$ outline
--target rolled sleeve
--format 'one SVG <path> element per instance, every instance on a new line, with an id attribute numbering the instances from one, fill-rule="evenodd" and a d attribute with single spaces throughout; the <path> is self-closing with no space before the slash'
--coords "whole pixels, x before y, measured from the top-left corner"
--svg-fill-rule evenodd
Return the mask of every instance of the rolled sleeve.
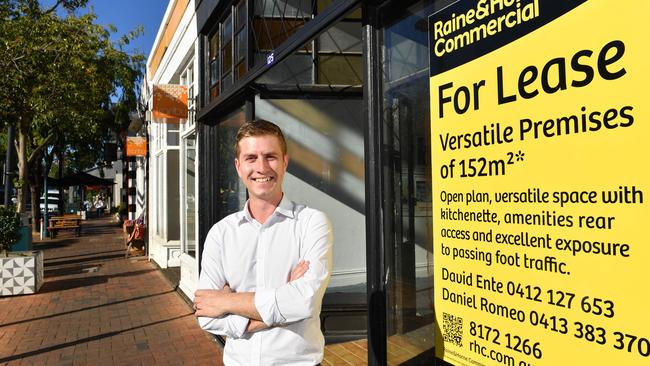
<path id="1" fill-rule="evenodd" d="M 258 289 L 255 294 L 254 298 L 255 306 L 263 321 L 266 325 L 270 327 L 276 324 L 286 323 L 286 319 L 281 314 L 277 305 L 276 298 L 277 289 Z"/>
<path id="2" fill-rule="evenodd" d="M 331 268 L 333 239 L 331 225 L 323 213 L 316 211 L 309 219 L 304 233 L 305 253 L 302 259 L 309 261 L 309 268 L 303 277 L 272 290 L 258 290 L 255 299 L 255 304 L 258 311 L 267 325 L 296 322 L 313 316 L 317 316 L 320 311 L 323 296 L 330 278 Z"/>
<path id="3" fill-rule="evenodd" d="M 203 289 L 218 290 L 223 288 L 226 283 L 222 263 L 223 258 L 217 234 L 218 230 L 216 226 L 209 231 L 205 244 L 202 259 L 202 269 L 199 278 L 199 284 L 198 289 Z M 198 317 L 198 321 L 201 328 L 213 334 L 226 336 L 234 339 L 241 338 L 245 332 L 249 322 L 248 318 L 233 314 L 229 314 L 218 318 L 202 317 Z"/>
<path id="4" fill-rule="evenodd" d="M 198 321 L 201 328 L 213 334 L 226 336 L 235 339 L 241 338 L 244 334 L 249 323 L 249 319 L 238 315 L 234 315 L 230 314 L 219 318 L 198 317 Z"/>

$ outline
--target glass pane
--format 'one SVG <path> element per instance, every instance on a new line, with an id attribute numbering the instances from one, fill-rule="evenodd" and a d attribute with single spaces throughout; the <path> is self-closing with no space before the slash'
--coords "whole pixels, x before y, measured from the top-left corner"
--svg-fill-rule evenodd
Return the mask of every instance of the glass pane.
<path id="1" fill-rule="evenodd" d="M 236 20 L 235 29 L 238 30 L 245 26 L 246 22 L 246 0 L 242 0 L 237 6 L 236 10 L 237 16 Z"/>
<path id="2" fill-rule="evenodd" d="M 240 31 L 236 36 L 235 41 L 236 55 L 235 59 L 235 63 L 237 63 L 245 59 L 247 52 L 247 33 L 244 31 Z"/>
<path id="3" fill-rule="evenodd" d="M 184 241 L 183 251 L 194 258 L 196 255 L 196 189 L 196 134 L 192 134 L 184 140 L 185 160 L 185 176 L 184 174 L 185 191 L 183 196 L 184 204 L 184 211 L 183 209 L 184 218 L 183 222 L 185 226 L 183 242 Z"/>
<path id="4" fill-rule="evenodd" d="M 227 116 L 220 123 L 217 131 L 218 147 L 218 183 L 219 205 L 218 213 L 219 219 L 242 209 L 246 200 L 246 187 L 240 180 L 234 166 L 235 153 L 233 147 L 235 144 L 237 132 L 239 128 L 245 121 L 245 114 L 243 109 L 238 109 Z"/>
<path id="5" fill-rule="evenodd" d="M 428 51 L 428 35 L 427 30 L 426 17 L 421 20 L 411 16 L 391 26 L 389 31 L 385 33 L 385 42 L 386 46 L 385 51 L 390 53 L 386 56 L 392 61 L 386 64 L 386 75 L 389 81 L 394 81 L 409 77 L 419 72 L 429 72 L 421 67 L 429 62 Z"/>
<path id="6" fill-rule="evenodd" d="M 165 180 L 164 159 L 164 154 L 160 154 L 155 158 L 156 164 L 156 198 L 157 212 L 158 214 L 156 220 L 156 235 L 160 237 L 165 237 L 165 229 L 166 227 L 164 219 L 164 184 Z"/>
<path id="7" fill-rule="evenodd" d="M 382 65 L 383 87 L 383 143 L 386 159 L 384 196 L 387 212 L 384 224 L 385 246 L 384 252 L 389 278 L 387 285 L 387 301 L 388 363 L 397 365 L 419 360 L 431 365 L 434 357 L 433 274 L 431 184 L 431 152 L 429 106 L 428 57 L 420 57 L 428 52 L 427 27 L 420 27 L 418 22 L 432 12 L 432 5 L 426 6 L 423 0 L 405 11 L 406 16 L 385 27 L 383 31 Z"/>
<path id="8" fill-rule="evenodd" d="M 231 42 L 232 32 L 232 14 L 229 14 L 228 16 L 222 24 L 222 45 L 227 44 L 225 43 Z"/>
<path id="9" fill-rule="evenodd" d="M 224 44 L 224 48 L 222 48 L 222 74 L 225 74 L 231 72 L 232 62 L 232 42 L 227 42 L 229 43 Z"/>
<path id="10" fill-rule="evenodd" d="M 188 123 L 191 127 L 195 122 L 196 103 L 194 91 L 194 85 L 191 85 L 188 89 Z"/>
<path id="11" fill-rule="evenodd" d="M 299 99 L 263 99 L 256 97 L 255 104 L 256 117 L 272 121 L 281 127 L 287 141 L 290 162 L 284 181 L 284 190 L 293 200 L 324 211 L 331 220 L 335 239 L 333 253 L 332 276 L 323 301 L 322 324 L 328 342 L 343 340 L 342 334 L 348 335 L 346 341 L 354 338 L 365 339 L 366 323 L 366 269 L 365 246 L 365 194 L 364 149 L 362 100 L 324 99 L 315 100 Z"/>
<path id="12" fill-rule="evenodd" d="M 219 96 L 220 92 L 219 88 L 220 84 L 217 82 L 214 86 L 210 88 L 210 100 L 212 100 Z"/>
<path id="13" fill-rule="evenodd" d="M 168 130 L 167 135 L 167 145 L 170 146 L 178 146 L 179 142 L 179 131 L 177 130 Z"/>
<path id="14" fill-rule="evenodd" d="M 209 56 L 210 60 L 214 59 L 218 55 L 219 45 L 219 33 L 218 31 L 213 35 L 211 37 L 209 43 Z"/>
<path id="15" fill-rule="evenodd" d="M 255 47 L 258 50 L 264 50 L 266 51 L 273 50 L 299 29 L 305 24 L 305 20 L 257 18 L 253 22 L 253 27 Z"/>
<path id="16" fill-rule="evenodd" d="M 306 0 L 265 0 L 261 1 L 255 1 L 255 15 L 267 17 L 310 17 L 312 13 L 312 1 Z"/>
<path id="17" fill-rule="evenodd" d="M 225 74 L 222 80 L 222 90 L 225 91 L 229 89 L 233 84 L 232 75 L 232 73 L 227 73 L 229 74 Z"/>
<path id="18" fill-rule="evenodd" d="M 240 62 L 240 63 L 235 66 L 235 80 L 238 80 L 243 77 L 246 73 L 246 63 L 243 61 Z"/>
<path id="19" fill-rule="evenodd" d="M 179 189 L 180 181 L 179 150 L 168 150 L 166 154 L 167 158 L 167 169 L 164 181 L 166 182 L 166 198 L 163 204 L 166 205 L 165 212 L 166 212 L 167 240 L 180 240 L 180 198 Z"/>
<path id="20" fill-rule="evenodd" d="M 295 54 L 288 57 L 281 62 L 275 65 L 261 77 L 257 81 L 261 83 L 278 84 L 298 84 L 313 83 L 313 76 L 312 78 L 313 67 L 312 56 L 303 54 Z M 266 55 L 257 55 L 258 58 L 264 58 L 267 56 Z"/>
<path id="21" fill-rule="evenodd" d="M 319 52 L 351 52 L 362 53 L 362 41 L 361 22 L 339 22 L 331 27 L 319 36 L 319 43 L 318 48 Z"/>
<path id="22" fill-rule="evenodd" d="M 219 79 L 219 58 L 214 58 L 210 63 L 210 85 L 214 85 Z"/>
<path id="23" fill-rule="evenodd" d="M 362 80 L 363 70 L 362 55 L 344 55 L 336 54 L 334 55 L 319 55 L 318 60 L 318 83 L 322 84 L 339 85 L 362 85 Z"/>

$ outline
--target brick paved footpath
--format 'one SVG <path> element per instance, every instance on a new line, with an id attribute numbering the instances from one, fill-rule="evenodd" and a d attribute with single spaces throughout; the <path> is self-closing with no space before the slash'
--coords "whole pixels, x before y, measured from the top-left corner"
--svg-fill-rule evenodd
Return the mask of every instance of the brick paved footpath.
<path id="1" fill-rule="evenodd" d="M 88 219 L 83 224 L 83 235 L 77 239 L 70 233 L 63 232 L 54 240 L 46 239 L 34 243 L 34 249 L 44 251 L 45 282 L 38 294 L 12 297 L 0 297 L 0 365 L 222 365 L 220 349 L 198 325 L 192 311 L 158 269 L 144 257 L 124 259 L 125 250 L 120 227 L 104 219 Z"/>

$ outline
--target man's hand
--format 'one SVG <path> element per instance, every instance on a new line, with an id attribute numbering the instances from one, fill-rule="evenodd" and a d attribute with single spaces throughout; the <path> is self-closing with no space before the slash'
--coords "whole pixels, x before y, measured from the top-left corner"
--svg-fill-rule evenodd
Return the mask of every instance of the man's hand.
<path id="1" fill-rule="evenodd" d="M 309 268 L 309 261 L 301 260 L 300 260 L 296 266 L 292 271 L 289 277 L 288 282 L 291 282 L 303 277 Z"/>
<path id="2" fill-rule="evenodd" d="M 228 299 L 228 295 L 233 292 L 227 284 L 220 290 L 197 290 L 195 293 L 194 303 L 195 313 L 196 316 L 210 317 L 215 318 L 223 316 L 227 313 L 226 308 Z"/>

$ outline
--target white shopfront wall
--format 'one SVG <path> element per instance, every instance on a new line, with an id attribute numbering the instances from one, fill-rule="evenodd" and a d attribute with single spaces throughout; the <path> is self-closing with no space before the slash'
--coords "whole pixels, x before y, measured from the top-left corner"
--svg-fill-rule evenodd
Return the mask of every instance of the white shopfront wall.
<path id="1" fill-rule="evenodd" d="M 153 121 L 149 126 L 149 143 L 151 147 L 149 183 L 149 221 L 151 229 L 149 233 L 149 258 L 162 268 L 179 267 L 181 275 L 179 287 L 187 297 L 192 298 L 198 281 L 198 262 L 196 246 L 197 238 L 197 182 L 195 178 L 197 146 L 193 110 L 196 79 L 196 72 L 198 68 L 196 19 L 194 1 L 190 0 L 170 1 L 147 62 L 147 90 L 149 109 L 152 110 L 152 85 L 158 84 L 186 85 L 188 89 L 188 119 L 179 124 L 164 124 Z"/>

